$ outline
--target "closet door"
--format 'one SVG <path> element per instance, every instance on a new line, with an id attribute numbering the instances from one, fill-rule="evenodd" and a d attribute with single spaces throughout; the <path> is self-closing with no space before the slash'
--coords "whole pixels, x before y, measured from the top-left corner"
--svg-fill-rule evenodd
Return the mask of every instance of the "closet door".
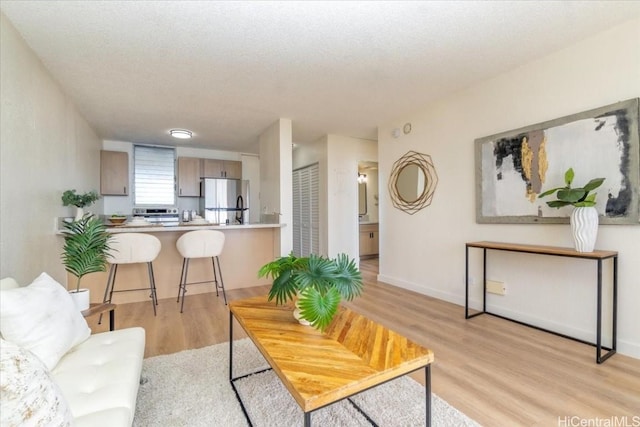
<path id="1" fill-rule="evenodd" d="M 298 169 L 293 172 L 293 251 L 296 256 L 307 256 L 312 253 L 319 254 L 319 172 L 318 165 L 316 164 L 304 168 Z"/>

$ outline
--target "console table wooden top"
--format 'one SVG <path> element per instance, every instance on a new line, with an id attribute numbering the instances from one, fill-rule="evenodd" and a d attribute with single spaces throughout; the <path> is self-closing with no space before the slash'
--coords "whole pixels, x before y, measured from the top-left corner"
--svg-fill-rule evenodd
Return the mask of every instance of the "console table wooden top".
<path id="1" fill-rule="evenodd" d="M 618 256 L 618 251 L 595 250 L 592 252 L 579 252 L 572 248 L 548 246 L 498 242 L 482 241 L 465 243 L 467 247 L 471 247 L 489 249 L 529 253 L 548 255 L 553 255 L 592 259 L 606 259 Z"/>

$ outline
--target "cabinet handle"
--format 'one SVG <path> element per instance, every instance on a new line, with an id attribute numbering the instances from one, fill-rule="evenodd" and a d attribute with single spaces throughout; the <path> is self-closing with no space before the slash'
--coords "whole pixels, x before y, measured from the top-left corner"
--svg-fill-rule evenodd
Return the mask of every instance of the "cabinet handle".
<path id="1" fill-rule="evenodd" d="M 182 195 L 182 190 L 180 187 L 179 194 Z"/>
<path id="2" fill-rule="evenodd" d="M 123 187 L 123 192 L 126 193 L 127 193 L 126 186 Z"/>

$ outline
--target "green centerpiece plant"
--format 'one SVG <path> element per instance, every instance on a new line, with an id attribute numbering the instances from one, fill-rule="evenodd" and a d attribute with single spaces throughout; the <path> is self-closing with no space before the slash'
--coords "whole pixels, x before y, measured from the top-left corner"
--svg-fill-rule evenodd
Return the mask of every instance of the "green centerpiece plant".
<path id="1" fill-rule="evenodd" d="M 63 194 L 61 199 L 62 199 L 63 206 L 74 206 L 77 208 L 75 218 L 76 221 L 78 221 L 84 216 L 84 212 L 83 208 L 92 204 L 96 202 L 100 197 L 96 191 L 92 191 L 82 194 L 77 194 L 75 189 L 70 190 L 66 190 Z"/>
<path id="2" fill-rule="evenodd" d="M 63 206 L 75 206 L 79 208 L 83 208 L 92 204 L 96 202 L 100 197 L 96 191 L 92 191 L 82 194 L 77 194 L 75 189 L 70 190 L 66 190 L 63 194 L 62 199 Z"/>
<path id="3" fill-rule="evenodd" d="M 565 206 L 573 206 L 574 208 L 570 216 L 570 221 L 575 250 L 579 252 L 593 252 L 597 237 L 599 218 L 596 208 L 596 193 L 591 192 L 601 186 L 606 178 L 596 178 L 592 179 L 583 187 L 571 187 L 575 176 L 574 169 L 569 168 L 564 175 L 565 186 L 553 188 L 542 193 L 538 197 L 542 198 L 554 194 L 556 195 L 556 200 L 548 201 L 547 206 L 555 208 L 561 208 Z"/>
<path id="4" fill-rule="evenodd" d="M 361 294 L 363 287 L 362 277 L 354 261 L 345 254 L 339 254 L 336 258 L 332 259 L 312 254 L 307 257 L 297 257 L 292 254 L 279 258 L 261 267 L 258 273 L 259 277 L 270 277 L 274 280 L 268 296 L 269 301 L 275 299 L 277 304 L 282 304 L 297 299 L 296 304 L 300 311 L 300 317 L 322 331 L 326 329 L 337 312 L 339 304 L 343 298 L 349 301 Z"/>
<path id="5" fill-rule="evenodd" d="M 557 200 L 546 202 L 549 207 L 558 208 L 570 205 L 577 207 L 592 207 L 596 205 L 596 197 L 597 193 L 590 192 L 601 186 L 606 178 L 596 178 L 592 179 L 583 187 L 571 188 L 575 175 L 574 170 L 569 167 L 564 176 L 565 186 L 550 189 L 542 193 L 537 197 L 541 198 L 556 193 Z"/>
<path id="6" fill-rule="evenodd" d="M 102 220 L 87 214 L 77 221 L 63 222 L 64 231 L 62 231 L 65 241 L 61 258 L 67 272 L 71 273 L 77 277 L 76 292 L 80 292 L 80 283 L 83 276 L 90 273 L 106 271 L 108 253 L 110 249 L 109 242 L 113 236 L 106 231 L 106 227 Z"/>

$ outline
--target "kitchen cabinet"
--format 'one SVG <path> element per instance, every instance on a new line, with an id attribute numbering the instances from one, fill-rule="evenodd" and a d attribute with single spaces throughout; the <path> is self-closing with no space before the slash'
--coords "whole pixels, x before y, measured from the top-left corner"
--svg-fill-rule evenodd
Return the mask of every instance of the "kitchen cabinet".
<path id="1" fill-rule="evenodd" d="M 201 158 L 183 157 L 178 157 L 178 197 L 200 197 L 201 162 Z"/>
<path id="2" fill-rule="evenodd" d="M 360 257 L 373 257 L 379 255 L 379 225 L 376 223 L 372 224 L 360 224 L 359 229 L 359 241 Z"/>
<path id="3" fill-rule="evenodd" d="M 238 161 L 211 159 L 203 159 L 203 177 L 210 178 L 219 178 L 242 179 L 242 162 Z"/>
<path id="4" fill-rule="evenodd" d="M 100 155 L 100 192 L 102 195 L 117 196 L 124 196 L 128 195 L 129 183 L 129 176 L 128 153 L 126 152 L 101 150 Z"/>

